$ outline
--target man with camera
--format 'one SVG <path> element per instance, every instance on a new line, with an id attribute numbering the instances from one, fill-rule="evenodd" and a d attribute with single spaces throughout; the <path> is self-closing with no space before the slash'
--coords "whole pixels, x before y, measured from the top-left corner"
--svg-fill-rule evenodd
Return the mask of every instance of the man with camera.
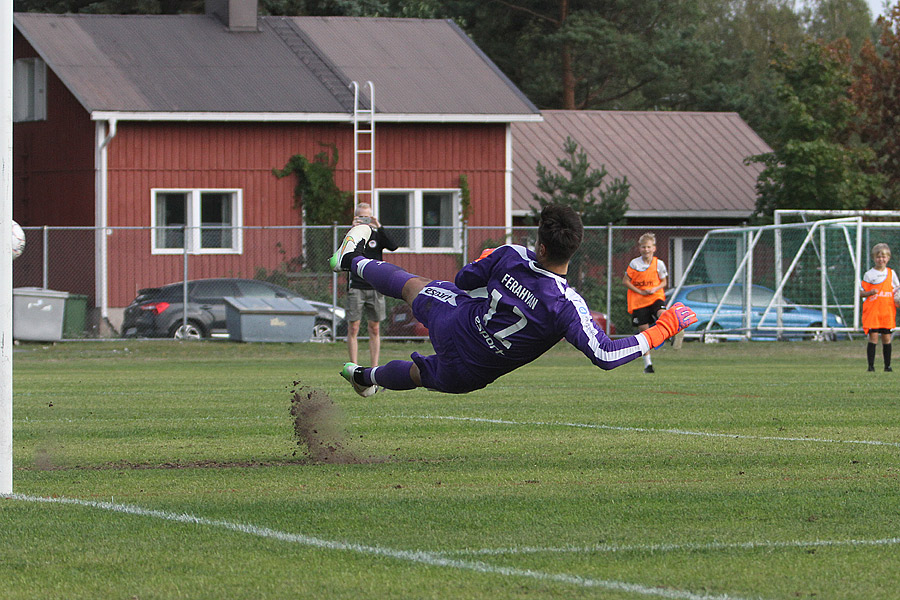
<path id="1" fill-rule="evenodd" d="M 354 273 L 350 272 L 347 299 L 347 314 L 348 328 L 347 339 L 350 361 L 356 363 L 358 358 L 358 336 L 362 317 L 366 317 L 368 330 L 370 359 L 373 366 L 379 364 L 380 346 L 380 323 L 386 316 L 385 300 L 382 294 L 373 289 L 371 285 Z M 398 246 L 389 236 L 373 214 L 370 203 L 360 202 L 356 208 L 352 226 L 364 224 L 369 225 L 373 230 L 363 252 L 364 257 L 383 261 L 383 250 L 395 251 Z"/>

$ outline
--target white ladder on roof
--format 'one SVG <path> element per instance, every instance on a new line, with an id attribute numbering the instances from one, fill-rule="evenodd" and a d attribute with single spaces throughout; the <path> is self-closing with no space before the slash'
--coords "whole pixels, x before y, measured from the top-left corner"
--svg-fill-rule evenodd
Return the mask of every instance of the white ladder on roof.
<path id="1" fill-rule="evenodd" d="M 354 96 L 353 120 L 354 134 L 354 209 L 361 202 L 368 202 L 374 208 L 375 168 L 375 115 L 374 89 L 372 81 L 367 81 L 365 85 L 368 90 L 368 108 L 361 106 L 360 85 L 354 80 L 351 84 Z"/>

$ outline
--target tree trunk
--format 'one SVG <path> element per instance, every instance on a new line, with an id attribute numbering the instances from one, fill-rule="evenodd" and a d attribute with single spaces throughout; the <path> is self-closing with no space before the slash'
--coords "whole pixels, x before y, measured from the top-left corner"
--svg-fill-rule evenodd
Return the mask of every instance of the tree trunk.
<path id="1" fill-rule="evenodd" d="M 561 52 L 562 66 L 562 108 L 566 110 L 575 110 L 575 79 L 572 67 L 572 57 L 570 45 L 567 43 L 562 46 Z"/>
<path id="2" fill-rule="evenodd" d="M 572 62 L 572 50 L 570 42 L 564 42 L 561 48 L 562 86 L 562 108 L 566 110 L 575 110 L 575 79 Z M 560 0 L 560 16 L 558 24 L 558 29 L 562 29 L 566 24 L 569 7 L 569 0 Z"/>

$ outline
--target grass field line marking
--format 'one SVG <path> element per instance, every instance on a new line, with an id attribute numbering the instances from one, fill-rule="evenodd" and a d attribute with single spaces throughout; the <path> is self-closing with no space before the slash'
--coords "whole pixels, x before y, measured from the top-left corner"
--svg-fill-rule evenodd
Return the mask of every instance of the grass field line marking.
<path id="1" fill-rule="evenodd" d="M 431 566 L 448 568 L 561 583 L 588 588 L 599 588 L 678 600 L 746 600 L 737 596 L 698 594 L 692 592 L 665 588 L 659 588 L 611 580 L 596 579 L 563 573 L 548 573 L 529 569 L 492 565 L 479 561 L 471 561 L 449 558 L 438 553 L 426 551 L 408 551 L 346 542 L 326 540 L 301 534 L 290 533 L 252 525 L 205 518 L 185 513 L 177 513 L 145 508 L 139 506 L 100 501 L 90 501 L 73 498 L 57 497 L 45 497 L 15 494 L 0 496 L 10 500 L 37 503 L 72 505 L 132 515 L 151 517 L 174 522 L 215 527 L 264 538 L 318 548 L 346 551 L 389 558 Z"/>
<path id="2" fill-rule="evenodd" d="M 900 545 L 900 538 L 883 538 L 885 539 L 864 540 L 762 541 L 738 542 L 728 543 L 722 542 L 675 544 L 612 545 L 602 544 L 587 546 L 541 547 L 518 547 L 475 549 L 469 549 L 441 552 L 446 556 L 483 556 L 550 553 L 625 553 L 629 552 L 642 553 L 675 552 L 681 551 L 694 552 L 725 550 L 741 550 L 795 548 L 885 546 Z"/>
<path id="3" fill-rule="evenodd" d="M 656 433 L 704 437 L 770 441 L 868 445 L 877 446 L 900 447 L 900 442 L 890 442 L 874 440 L 845 440 L 822 438 L 799 437 L 759 436 L 752 435 L 657 428 L 649 428 L 580 423 L 557 421 L 518 421 L 473 417 L 446 416 L 436 415 L 394 415 L 383 418 L 400 419 L 398 418 L 414 419 L 462 421 L 523 426 L 555 426 L 631 432 Z"/>
<path id="4" fill-rule="evenodd" d="M 146 422 L 148 417 L 144 416 L 113 418 L 98 418 L 89 416 L 81 417 L 62 417 L 50 419 L 23 417 L 13 419 L 13 423 L 28 424 L 43 424 L 83 422 L 92 423 L 115 423 Z M 215 416 L 211 415 L 205 416 L 184 417 L 175 415 L 169 416 L 161 416 L 153 415 L 154 421 L 200 422 L 225 421 L 264 421 L 284 420 L 284 416 L 265 415 L 231 416 Z"/>

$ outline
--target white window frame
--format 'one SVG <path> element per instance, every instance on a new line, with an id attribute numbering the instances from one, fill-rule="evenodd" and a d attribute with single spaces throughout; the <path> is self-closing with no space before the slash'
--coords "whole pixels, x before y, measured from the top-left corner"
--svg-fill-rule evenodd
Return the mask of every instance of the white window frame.
<path id="1" fill-rule="evenodd" d="M 670 288 L 676 288 L 683 278 L 684 272 L 693 256 L 685 247 L 687 242 L 696 242 L 698 245 L 702 240 L 704 235 L 700 234 L 699 237 L 694 236 L 670 237 L 670 264 L 667 264 L 669 275 L 669 280 L 668 284 Z"/>
<path id="2" fill-rule="evenodd" d="M 685 270 L 693 258 L 696 251 L 690 253 L 686 247 L 687 243 L 692 242 L 699 246 L 705 236 L 701 232 L 698 236 L 689 235 L 685 236 L 671 237 L 669 242 L 670 258 L 670 263 L 667 264 L 669 275 L 669 288 L 677 288 L 681 283 L 683 279 Z M 741 239 L 735 239 L 735 268 L 739 265 L 744 253 L 743 251 L 744 245 Z"/>
<path id="3" fill-rule="evenodd" d="M 46 69 L 46 64 L 40 57 L 15 59 L 13 70 L 13 122 L 26 122 L 47 120 Z"/>
<path id="4" fill-rule="evenodd" d="M 161 231 L 155 228 L 164 225 L 157 223 L 157 198 L 159 194 L 172 193 L 182 193 L 188 195 L 186 244 L 188 254 L 242 254 L 243 250 L 243 190 L 238 188 L 152 188 L 150 195 L 151 223 L 151 253 L 155 255 L 184 255 L 184 248 L 164 248 L 159 246 L 157 237 Z M 232 210 L 232 245 L 228 248 L 201 248 L 201 197 L 202 193 L 229 193 L 233 195 Z"/>
<path id="5" fill-rule="evenodd" d="M 462 245 L 459 233 L 461 225 L 461 190 L 457 188 L 380 188 L 376 190 L 373 209 L 377 217 L 380 213 L 380 193 L 401 193 L 410 194 L 412 198 L 408 207 L 409 239 L 409 246 L 400 246 L 396 252 L 405 252 L 423 254 L 437 254 L 458 253 L 462 252 Z M 423 195 L 429 193 L 450 194 L 452 203 L 452 245 L 439 247 L 423 247 Z"/>

